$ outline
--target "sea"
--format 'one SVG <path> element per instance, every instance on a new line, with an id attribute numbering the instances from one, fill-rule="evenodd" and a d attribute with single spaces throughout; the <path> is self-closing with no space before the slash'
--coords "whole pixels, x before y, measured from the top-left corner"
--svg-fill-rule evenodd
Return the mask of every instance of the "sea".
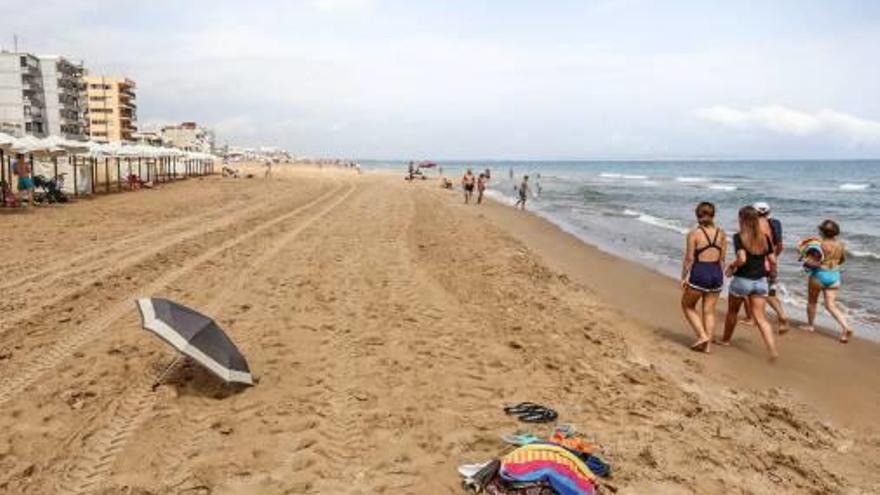
<path id="1" fill-rule="evenodd" d="M 699 201 L 710 201 L 717 206 L 716 222 L 730 233 L 736 231 L 738 208 L 761 200 L 770 204 L 772 215 L 783 223 L 785 249 L 780 264 L 781 297 L 793 317 L 805 320 L 806 296 L 806 276 L 798 260 L 797 245 L 801 239 L 817 235 L 817 226 L 825 219 L 833 219 L 841 225 L 841 238 L 847 246 L 848 259 L 843 268 L 843 288 L 838 298 L 852 321 L 857 334 L 880 342 L 880 285 L 876 282 L 880 271 L 880 160 L 840 161 L 816 160 L 790 161 L 666 161 L 462 161 L 438 162 L 438 167 L 427 171 L 428 176 L 436 177 L 441 173 L 452 179 L 458 188 L 460 175 L 469 167 L 476 173 L 489 169 L 491 177 L 488 195 L 512 206 L 516 196 L 516 188 L 523 175 L 529 175 L 533 193 L 526 207 L 597 248 L 648 266 L 671 277 L 679 276 L 686 232 L 695 224 L 694 209 Z M 406 174 L 407 162 L 373 161 L 362 163 L 365 169 L 399 170 L 402 176 Z M 819 324 L 834 325 L 820 306 Z"/>

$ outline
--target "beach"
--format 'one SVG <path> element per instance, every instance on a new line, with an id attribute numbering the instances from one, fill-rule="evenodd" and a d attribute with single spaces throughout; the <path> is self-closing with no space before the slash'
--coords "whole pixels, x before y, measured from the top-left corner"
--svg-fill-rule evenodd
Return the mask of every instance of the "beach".
<path id="1" fill-rule="evenodd" d="M 541 217 L 492 201 L 480 206 L 462 204 L 460 192 L 442 190 L 434 179 L 409 183 L 398 174 L 277 165 L 273 178 L 235 179 L 212 176 L 159 185 L 156 189 L 84 199 L 62 207 L 0 214 L 4 233 L 0 316 L 0 494 L 79 493 L 128 494 L 463 493 L 455 466 L 492 459 L 505 450 L 499 435 L 520 431 L 548 434 L 549 425 L 527 426 L 504 414 L 504 405 L 526 400 L 546 404 L 595 443 L 614 468 L 613 484 L 621 494 L 788 493 L 880 493 L 880 345 L 858 338 L 845 347 L 826 335 L 794 330 L 779 340 L 780 361 L 770 364 L 754 327 L 739 326 L 732 346 L 704 355 L 687 350 L 692 337 L 680 314 L 677 283 L 660 273 L 598 250 Z M 151 385 L 177 352 L 141 327 L 134 299 L 153 296 L 173 299 L 214 317 L 248 359 L 257 383 L 243 390 L 224 386 L 212 375 L 190 362 L 178 368 L 154 391 Z"/>

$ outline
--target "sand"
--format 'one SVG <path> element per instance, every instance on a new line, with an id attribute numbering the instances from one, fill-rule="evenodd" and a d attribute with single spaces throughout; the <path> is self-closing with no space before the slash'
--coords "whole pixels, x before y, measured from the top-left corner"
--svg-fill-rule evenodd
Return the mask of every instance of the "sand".
<path id="1" fill-rule="evenodd" d="M 335 170 L 275 167 L 275 180 L 207 178 L 160 186 L 158 190 L 98 197 L 61 207 L 0 216 L 4 236 L 0 296 L 0 494 L 76 493 L 130 494 L 462 493 L 454 466 L 490 458 L 503 448 L 498 435 L 519 429 L 543 433 L 547 427 L 524 428 L 501 412 L 502 405 L 521 400 L 541 401 L 559 410 L 560 417 L 600 444 L 616 471 L 613 482 L 621 493 L 880 493 L 880 435 L 874 425 L 878 379 L 877 348 L 862 341 L 843 347 L 828 338 L 797 333 L 781 342 L 782 360 L 772 367 L 764 362 L 755 329 L 741 328 L 733 347 L 705 357 L 686 350 L 689 334 L 677 314 L 674 286 L 653 272 L 598 253 L 537 218 L 499 205 L 463 206 L 459 194 L 439 189 L 434 181 L 406 184 L 400 177 Z M 226 387 L 194 364 L 181 365 L 155 393 L 149 386 L 176 353 L 141 328 L 133 299 L 144 296 L 167 296 L 215 316 L 247 357 L 259 383 L 242 391 Z"/>

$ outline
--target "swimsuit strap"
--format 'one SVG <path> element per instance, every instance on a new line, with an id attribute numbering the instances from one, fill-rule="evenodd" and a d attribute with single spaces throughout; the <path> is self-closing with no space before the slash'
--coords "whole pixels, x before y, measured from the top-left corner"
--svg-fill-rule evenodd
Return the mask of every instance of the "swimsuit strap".
<path id="1" fill-rule="evenodd" d="M 702 226 L 698 226 L 699 230 L 703 233 L 708 243 L 708 245 L 701 248 L 695 248 L 695 257 L 698 262 L 699 258 L 702 253 L 711 248 L 714 248 L 721 252 L 721 248 L 717 244 L 717 240 L 719 233 L 719 229 L 716 228 L 714 239 L 710 239 L 710 238 L 706 230 Z"/>

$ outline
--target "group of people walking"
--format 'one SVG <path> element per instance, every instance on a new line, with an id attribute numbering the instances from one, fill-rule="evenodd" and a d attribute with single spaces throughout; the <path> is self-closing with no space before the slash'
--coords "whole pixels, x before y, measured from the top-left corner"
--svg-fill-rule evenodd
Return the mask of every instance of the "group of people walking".
<path id="1" fill-rule="evenodd" d="M 461 182 L 464 193 L 465 204 L 469 204 L 473 197 L 474 191 L 476 187 L 477 194 L 476 203 L 481 205 L 484 195 L 484 194 L 491 176 L 490 170 L 488 168 L 477 176 L 474 175 L 472 169 L 468 168 L 462 178 Z"/>
<path id="2" fill-rule="evenodd" d="M 782 305 L 777 296 L 778 268 L 783 251 L 782 223 L 777 219 L 772 218 L 769 204 L 762 202 L 741 208 L 738 213 L 738 230 L 733 236 L 733 259 L 728 262 L 728 236 L 714 221 L 716 210 L 712 203 L 702 201 L 695 209 L 697 224 L 686 236 L 686 246 L 681 275 L 682 294 L 681 304 L 686 319 L 696 335 L 697 341 L 690 347 L 695 350 L 708 353 L 712 344 L 729 345 L 738 322 L 740 310 L 745 307 L 748 321 L 756 325 L 772 359 L 776 359 L 778 354 L 774 331 L 766 315 L 766 306 L 770 306 L 777 314 L 779 335 L 786 333 L 789 327 Z M 841 326 L 840 342 L 847 343 L 852 333 L 845 316 L 836 304 L 836 297 L 840 287 L 840 267 L 845 261 L 845 247 L 838 239 L 840 228 L 834 220 L 826 220 L 818 226 L 822 256 L 816 258 L 808 256 L 803 261 L 808 280 L 807 329 L 813 331 L 819 295 L 824 295 L 826 309 Z M 729 277 L 727 314 L 724 320 L 724 330 L 720 341 L 714 337 L 716 306 L 725 282 L 725 277 Z"/>

